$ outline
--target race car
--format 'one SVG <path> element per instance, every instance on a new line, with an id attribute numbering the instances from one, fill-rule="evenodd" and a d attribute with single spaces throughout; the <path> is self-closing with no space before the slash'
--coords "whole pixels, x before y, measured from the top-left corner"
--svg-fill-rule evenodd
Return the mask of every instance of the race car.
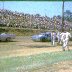
<path id="1" fill-rule="evenodd" d="M 0 41 L 10 41 L 16 37 L 16 36 L 17 35 L 13 34 L 1 33 L 0 36 Z"/>
<path id="2" fill-rule="evenodd" d="M 51 41 L 51 32 L 44 32 L 46 33 L 41 33 L 37 35 L 33 35 L 32 38 L 33 41 L 43 41 L 41 42 Z"/>

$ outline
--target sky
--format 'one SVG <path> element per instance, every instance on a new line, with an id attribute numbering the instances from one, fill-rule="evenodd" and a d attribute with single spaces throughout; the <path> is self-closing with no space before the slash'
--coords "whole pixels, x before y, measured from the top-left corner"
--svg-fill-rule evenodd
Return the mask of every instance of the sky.
<path id="1" fill-rule="evenodd" d="M 15 12 L 16 10 L 17 12 L 22 12 L 22 13 L 29 13 L 29 14 L 34 14 L 35 15 L 35 14 L 40 14 L 41 16 L 44 16 L 47 15 L 48 17 L 53 17 L 53 16 L 62 15 L 62 1 L 6 1 L 3 3 L 3 1 L 0 1 L 0 9 L 3 9 L 3 6 L 4 6 L 4 9 L 10 10 L 12 11 Z M 72 12 L 72 2 L 70 1 L 65 2 L 64 5 L 65 7 L 64 7 L 64 11 L 69 10 Z M 3 5 L 4 4 L 4 5 Z"/>

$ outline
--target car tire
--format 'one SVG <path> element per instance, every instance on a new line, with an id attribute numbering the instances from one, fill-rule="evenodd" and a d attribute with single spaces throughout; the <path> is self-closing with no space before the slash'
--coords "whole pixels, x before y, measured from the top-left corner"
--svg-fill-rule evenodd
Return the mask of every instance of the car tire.
<path id="1" fill-rule="evenodd" d="M 45 38 L 41 38 L 41 41 L 44 42 L 47 40 Z"/>
<path id="2" fill-rule="evenodd" d="M 7 40 L 5 41 L 10 41 L 12 39 L 9 37 L 5 39 Z"/>

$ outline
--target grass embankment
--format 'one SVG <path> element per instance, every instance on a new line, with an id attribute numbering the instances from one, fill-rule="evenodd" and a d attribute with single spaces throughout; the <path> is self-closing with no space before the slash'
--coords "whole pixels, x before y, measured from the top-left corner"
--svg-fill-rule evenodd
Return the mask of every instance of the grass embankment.
<path id="1" fill-rule="evenodd" d="M 72 51 L 66 51 L 64 52 L 58 52 L 48 53 L 44 53 L 36 55 L 33 55 L 25 57 L 24 56 L 18 57 L 9 57 L 5 58 L 5 57 L 0 58 L 0 72 L 34 72 L 34 71 L 39 69 L 45 66 L 47 66 L 47 68 L 52 66 L 50 65 L 53 65 L 55 63 L 59 63 L 59 62 L 72 60 Z"/>
<path id="2" fill-rule="evenodd" d="M 38 33 L 49 31 L 47 30 L 46 30 L 42 29 L 44 30 L 39 29 L 35 29 L 23 28 L 17 28 L 5 27 L 0 27 L 0 33 L 4 32 L 8 33 L 12 33 L 17 35 L 18 36 L 30 36 L 36 34 L 40 34 Z"/>

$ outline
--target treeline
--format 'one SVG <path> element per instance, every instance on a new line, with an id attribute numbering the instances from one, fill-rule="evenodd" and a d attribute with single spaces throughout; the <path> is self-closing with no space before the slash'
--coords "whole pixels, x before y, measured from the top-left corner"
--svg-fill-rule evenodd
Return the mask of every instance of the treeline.
<path id="1" fill-rule="evenodd" d="M 72 12 L 70 10 L 66 10 L 66 12 L 64 12 L 64 19 L 70 22 L 72 22 Z"/>
<path id="2" fill-rule="evenodd" d="M 51 18 L 47 16 L 42 16 L 39 14 L 34 15 L 21 13 L 14 11 L 16 12 L 14 12 L 7 10 L 3 9 L 5 10 L 1 9 L 0 10 L 0 26 L 3 26 L 17 28 L 27 28 L 40 29 L 45 29 L 52 30 L 56 29 L 57 30 L 61 30 L 62 26 L 62 17 L 60 15 L 56 16 L 54 16 Z M 71 25 L 72 21 L 72 12 L 71 12 L 68 10 L 64 13 L 65 19 L 64 23 L 65 22 L 64 28 L 66 29 L 70 29 L 71 31 L 72 27 L 72 23 Z"/>

